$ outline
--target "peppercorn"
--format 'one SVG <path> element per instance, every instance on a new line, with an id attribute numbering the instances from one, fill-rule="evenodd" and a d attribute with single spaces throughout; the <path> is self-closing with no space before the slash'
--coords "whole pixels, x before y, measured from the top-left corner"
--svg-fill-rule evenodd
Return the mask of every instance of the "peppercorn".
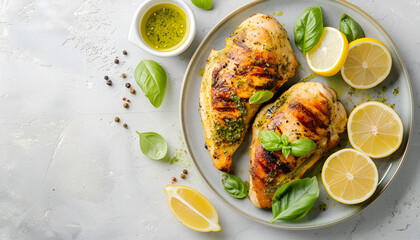
<path id="1" fill-rule="evenodd" d="M 116 122 L 120 122 L 120 118 L 119 117 L 115 117 L 114 120 Z"/>
<path id="2" fill-rule="evenodd" d="M 108 80 L 109 78 L 106 74 L 104 77 L 105 80 Z"/>
<path id="3" fill-rule="evenodd" d="M 183 180 L 185 178 L 185 174 L 181 174 L 180 176 Z"/>
<path id="4" fill-rule="evenodd" d="M 185 168 L 183 171 L 184 174 L 188 174 L 188 172 Z"/>
<path id="5" fill-rule="evenodd" d="M 175 182 L 176 180 L 175 176 L 174 178 L 173 176 L 171 179 L 172 182 Z"/>
<path id="6" fill-rule="evenodd" d="M 124 101 L 127 99 L 124 97 L 121 99 Z"/>
<path id="7" fill-rule="evenodd" d="M 124 49 L 122 53 L 125 55 L 127 55 L 127 51 L 125 50 Z"/>
<path id="8" fill-rule="evenodd" d="M 136 92 L 136 91 L 133 87 L 130 91 L 131 94 L 135 94 Z"/>
<path id="9" fill-rule="evenodd" d="M 126 83 L 125 86 L 126 88 L 130 88 L 131 86 L 131 84 L 130 83 Z"/>
<path id="10" fill-rule="evenodd" d="M 124 73 L 122 73 L 121 76 L 122 78 L 126 78 L 126 74 Z"/>
<path id="11" fill-rule="evenodd" d="M 112 82 L 113 81 L 109 80 L 107 81 L 107 85 L 112 86 Z"/>
<path id="12" fill-rule="evenodd" d="M 123 106 L 125 108 L 129 108 L 129 104 L 128 103 L 124 103 Z"/>
<path id="13" fill-rule="evenodd" d="M 127 128 L 128 126 L 125 122 L 123 125 L 124 128 Z"/>
<path id="14" fill-rule="evenodd" d="M 129 98 L 128 100 L 127 98 L 127 102 L 130 102 Z"/>
<path id="15" fill-rule="evenodd" d="M 119 60 L 117 59 L 115 59 L 114 62 L 115 64 L 119 64 Z"/>

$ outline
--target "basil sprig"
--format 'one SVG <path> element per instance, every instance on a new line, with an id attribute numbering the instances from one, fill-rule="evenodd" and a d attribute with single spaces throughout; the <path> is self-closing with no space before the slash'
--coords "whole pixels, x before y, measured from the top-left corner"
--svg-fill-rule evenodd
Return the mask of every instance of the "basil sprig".
<path id="1" fill-rule="evenodd" d="M 298 48 L 304 53 L 310 51 L 319 41 L 322 35 L 323 31 L 323 20 L 321 7 L 317 6 L 318 7 L 310 7 L 304 10 L 304 11 L 298 18 L 295 24 L 294 28 L 294 32 L 295 42 Z"/>
<path id="2" fill-rule="evenodd" d="M 269 100 L 273 97 L 274 93 L 270 91 L 257 91 L 250 97 L 249 102 L 251 104 L 260 104 L 265 102 Z"/>
<path id="3" fill-rule="evenodd" d="M 192 3 L 199 8 L 207 10 L 210 10 L 212 7 L 212 1 L 210 0 L 191 0 Z"/>
<path id="4" fill-rule="evenodd" d="M 243 198 L 247 196 L 248 192 L 248 188 L 244 182 L 238 177 L 232 174 L 224 173 L 223 173 L 221 177 L 223 186 L 226 191 L 231 195 L 236 198 Z"/>
<path id="5" fill-rule="evenodd" d="M 315 177 L 295 180 L 285 184 L 277 190 L 273 197 L 272 202 L 272 206 L 273 218 L 271 222 L 278 220 L 282 220 L 291 221 L 298 220 L 305 216 L 309 211 L 312 207 L 316 201 L 319 195 L 319 190 L 317 178 Z"/>
<path id="6" fill-rule="evenodd" d="M 165 95 L 167 83 L 167 78 L 165 70 L 157 63 L 152 60 L 142 60 L 135 69 L 134 73 L 134 77 L 137 83 L 151 103 L 157 109 L 162 103 Z"/>
<path id="7" fill-rule="evenodd" d="M 339 30 L 345 35 L 349 43 L 357 39 L 365 37 L 364 31 L 363 30 L 359 24 L 353 19 L 349 16 L 344 13 L 343 14 L 340 21 L 340 26 Z"/>
<path id="8" fill-rule="evenodd" d="M 263 148 L 269 151 L 277 151 L 282 150 L 282 153 L 286 159 L 290 153 L 294 156 L 299 157 L 304 156 L 310 153 L 316 146 L 315 142 L 313 140 L 306 138 L 295 141 L 289 143 L 288 138 L 285 134 L 280 135 L 280 134 L 274 131 L 266 130 L 259 132 L 259 139 Z"/>
<path id="9" fill-rule="evenodd" d="M 167 152 L 167 145 L 163 137 L 157 133 L 153 132 L 148 132 L 140 133 L 136 131 L 136 132 L 139 136 L 140 142 L 140 147 L 142 152 L 148 157 L 155 160 L 160 160 L 164 158 L 166 156 Z"/>

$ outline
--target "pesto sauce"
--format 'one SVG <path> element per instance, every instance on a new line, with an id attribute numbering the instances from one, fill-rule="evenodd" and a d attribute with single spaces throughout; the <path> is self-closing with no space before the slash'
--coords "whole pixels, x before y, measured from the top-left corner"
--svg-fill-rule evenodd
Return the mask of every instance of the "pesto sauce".
<path id="1" fill-rule="evenodd" d="M 338 99 L 339 98 L 343 96 L 346 92 L 349 92 L 350 88 L 350 86 L 345 83 L 340 74 L 341 73 L 339 73 L 335 75 L 330 77 L 326 77 L 325 79 L 327 83 L 328 87 L 332 88 L 337 94 Z"/>
<path id="2" fill-rule="evenodd" d="M 242 102 L 240 97 L 234 93 L 231 93 L 230 97 L 229 95 L 229 100 L 233 102 L 240 112 L 242 117 L 248 115 L 248 111 L 243 102 Z"/>
<path id="3" fill-rule="evenodd" d="M 235 141 L 241 138 L 243 131 L 244 133 L 245 127 L 245 123 L 243 119 L 241 118 L 237 118 L 239 119 L 228 120 L 230 119 L 225 119 L 225 126 L 221 126 L 219 122 L 217 120 L 215 121 L 216 129 L 216 136 L 220 139 L 228 142 L 231 144 Z M 219 144 L 221 142 L 216 141 L 216 144 Z"/>
<path id="4" fill-rule="evenodd" d="M 168 51 L 173 50 L 180 46 L 185 40 L 187 29 L 188 20 L 184 11 L 180 8 L 173 4 L 165 3 L 161 4 L 158 4 L 147 11 L 142 20 L 140 26 L 141 34 L 147 45 L 156 50 L 163 51 Z"/>
<path id="5" fill-rule="evenodd" d="M 311 80 L 318 75 L 314 73 L 311 74 L 307 76 L 306 76 L 299 81 L 300 82 L 307 82 Z"/>
<path id="6" fill-rule="evenodd" d="M 399 87 L 398 87 L 394 89 L 393 92 L 393 93 L 395 96 L 399 94 Z"/>

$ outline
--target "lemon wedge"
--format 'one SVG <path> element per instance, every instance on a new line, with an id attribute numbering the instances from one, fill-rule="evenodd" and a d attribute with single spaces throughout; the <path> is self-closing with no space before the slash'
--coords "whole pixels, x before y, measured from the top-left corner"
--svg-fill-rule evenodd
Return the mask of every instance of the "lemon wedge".
<path id="1" fill-rule="evenodd" d="M 350 43 L 348 55 L 346 60 L 341 70 L 341 74 L 344 80 L 352 87 L 358 89 L 368 89 L 374 87 L 380 83 L 389 75 L 392 65 L 392 58 L 390 52 L 383 43 L 375 39 L 369 38 L 361 38 Z"/>
<path id="2" fill-rule="evenodd" d="M 388 156 L 397 150 L 401 144 L 403 136 L 403 125 L 401 120 L 395 111 L 388 106 L 382 103 L 373 101 L 369 101 L 358 106 L 351 112 L 348 122 L 348 134 L 351 145 L 356 149 L 364 153 L 373 158 L 380 158 Z"/>
<path id="3" fill-rule="evenodd" d="M 339 72 L 343 65 L 346 59 L 348 51 L 348 43 L 347 39 L 344 34 L 337 29 L 330 27 L 325 27 L 322 34 L 321 38 L 315 47 L 306 53 L 306 60 L 308 64 L 310 69 L 314 72 L 322 76 L 332 76 Z"/>
<path id="4" fill-rule="evenodd" d="M 365 154 L 353 149 L 342 149 L 329 157 L 324 164 L 322 171 L 322 180 L 325 187 L 330 196 L 341 203 L 348 204 L 357 204 L 366 200 L 371 196 L 372 196 L 376 189 L 378 181 L 378 173 L 375 163 Z"/>
<path id="5" fill-rule="evenodd" d="M 183 224 L 189 228 L 196 231 L 202 232 L 217 231 L 221 230 L 220 226 L 218 223 L 218 215 L 215 209 L 208 199 L 204 197 L 201 193 L 189 187 L 180 185 L 166 185 L 165 192 L 167 196 L 167 200 L 170 210 L 177 219 Z"/>

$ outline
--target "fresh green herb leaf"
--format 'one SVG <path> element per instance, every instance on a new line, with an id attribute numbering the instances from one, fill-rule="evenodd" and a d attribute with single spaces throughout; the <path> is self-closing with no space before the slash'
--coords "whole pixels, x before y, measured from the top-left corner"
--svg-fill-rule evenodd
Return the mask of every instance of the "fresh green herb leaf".
<path id="1" fill-rule="evenodd" d="M 236 198 L 243 198 L 247 196 L 247 192 L 248 190 L 244 182 L 238 177 L 232 174 L 224 173 L 223 173 L 221 177 L 222 179 L 222 183 L 225 190 L 231 195 Z"/>
<path id="2" fill-rule="evenodd" d="M 281 136 L 281 141 L 282 145 L 286 146 L 290 143 L 289 142 L 287 135 L 283 134 Z"/>
<path id="3" fill-rule="evenodd" d="M 199 8 L 207 10 L 210 10 L 212 7 L 212 1 L 210 0 L 191 0 L 192 3 Z"/>
<path id="4" fill-rule="evenodd" d="M 300 139 L 296 141 L 290 143 L 289 145 L 291 148 L 291 154 L 294 156 L 299 157 L 304 156 L 308 154 L 316 147 L 316 143 L 313 140 L 306 138 L 302 139 Z"/>
<path id="5" fill-rule="evenodd" d="M 140 133 L 136 131 L 139 136 L 140 140 L 140 147 L 142 152 L 148 157 L 155 160 L 160 160 L 162 159 L 166 156 L 167 152 L 167 145 L 163 137 L 157 133 L 153 132 L 148 132 Z"/>
<path id="6" fill-rule="evenodd" d="M 315 177 L 295 180 L 284 185 L 277 190 L 273 197 L 272 204 L 273 218 L 271 222 L 278 220 L 292 221 L 300 219 L 306 215 L 312 207 L 316 201 L 319 195 L 319 190 L 317 178 Z"/>
<path id="7" fill-rule="evenodd" d="M 247 191 L 246 196 L 249 200 L 250 197 L 249 196 L 250 183 L 248 181 L 244 181 Z"/>
<path id="8" fill-rule="evenodd" d="M 281 149 L 283 145 L 282 144 L 281 135 L 274 131 L 265 130 L 259 132 L 259 139 L 263 148 L 269 151 L 277 151 Z"/>
<path id="9" fill-rule="evenodd" d="M 304 11 L 298 18 L 295 24 L 294 28 L 294 32 L 295 42 L 298 48 L 304 53 L 310 51 L 319 41 L 322 35 L 323 31 L 323 20 L 321 7 L 317 6 L 318 7 L 310 7 L 304 10 Z"/>
<path id="10" fill-rule="evenodd" d="M 251 104 L 260 104 L 265 102 L 269 100 L 273 97 L 274 93 L 270 91 L 259 91 L 257 92 L 256 92 L 250 97 L 249 102 Z"/>
<path id="11" fill-rule="evenodd" d="M 287 159 L 290 153 L 291 153 L 291 149 L 288 147 L 283 147 L 282 149 L 282 153 L 285 158 Z"/>
<path id="12" fill-rule="evenodd" d="M 152 60 L 142 60 L 135 69 L 134 73 L 134 77 L 137 83 L 151 103 L 157 109 L 162 103 L 165 95 L 167 83 L 167 78 L 165 70 L 157 63 Z"/>
<path id="13" fill-rule="evenodd" d="M 349 16 L 344 13 L 343 14 L 340 21 L 340 29 L 339 29 L 346 37 L 349 43 L 357 39 L 365 37 L 364 31 L 363 30 L 359 24 Z"/>
<path id="14" fill-rule="evenodd" d="M 289 142 L 287 135 L 283 134 L 281 135 L 274 131 L 265 130 L 259 132 L 259 139 L 261 144 L 263 148 L 269 151 L 277 151 L 282 150 L 282 153 L 286 159 L 291 153 L 294 156 L 299 157 L 304 156 L 308 154 L 316 147 L 316 143 L 313 140 L 305 138 L 293 142 Z"/>

